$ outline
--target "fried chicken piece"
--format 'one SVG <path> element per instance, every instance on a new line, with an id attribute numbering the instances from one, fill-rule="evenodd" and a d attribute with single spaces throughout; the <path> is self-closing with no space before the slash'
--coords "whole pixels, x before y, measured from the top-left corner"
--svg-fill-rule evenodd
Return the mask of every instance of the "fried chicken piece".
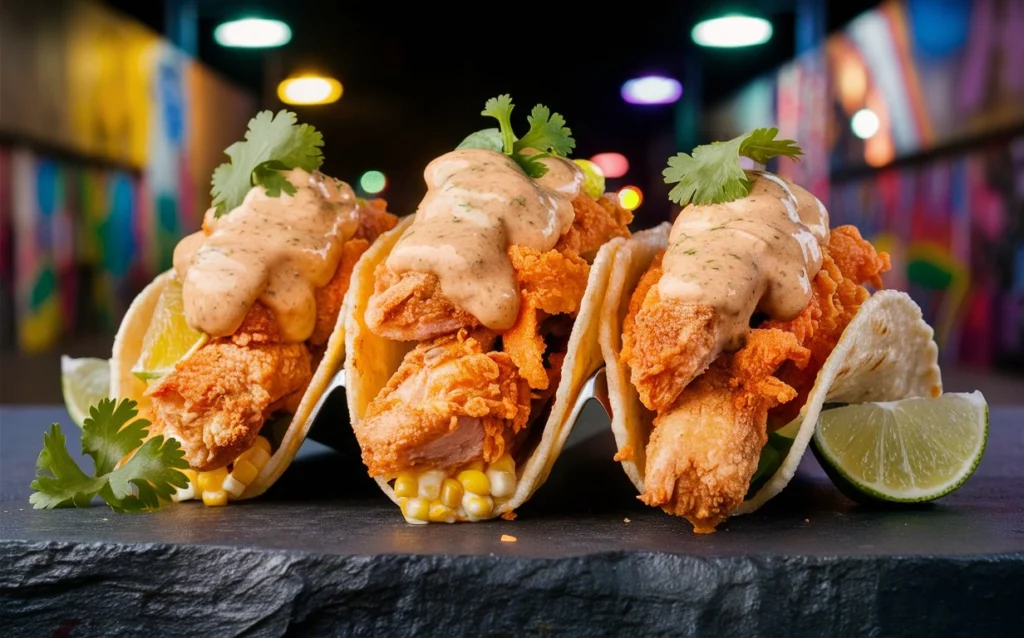
<path id="1" fill-rule="evenodd" d="M 519 314 L 513 327 L 502 335 L 503 351 L 507 353 L 518 368 L 521 376 L 527 380 L 531 388 L 541 390 L 548 389 L 549 378 L 543 364 L 543 357 L 547 346 L 541 334 L 541 325 L 547 317 L 563 314 L 575 317 L 587 287 L 590 265 L 572 251 L 561 252 L 554 250 L 543 253 L 524 246 L 511 246 L 508 251 L 520 288 L 520 305 Z"/>
<path id="2" fill-rule="evenodd" d="M 370 476 L 392 477 L 402 471 L 426 467 L 437 469 L 451 468 L 481 458 L 489 462 L 501 457 L 528 420 L 530 408 L 530 389 L 507 354 L 488 351 L 496 337 L 487 330 L 473 336 L 464 328 L 457 333 L 420 344 L 407 354 L 398 370 L 367 408 L 365 416 L 355 429 Z"/>
<path id="3" fill-rule="evenodd" d="M 396 216 L 387 212 L 385 200 L 375 199 L 368 202 L 361 201 L 357 207 L 359 226 L 353 236 L 344 245 L 341 259 L 333 277 L 328 284 L 315 290 L 316 319 L 314 331 L 308 341 L 312 347 L 325 345 L 333 333 L 344 298 L 348 290 L 353 269 L 359 258 L 380 235 L 394 227 L 398 220 Z"/>
<path id="4" fill-rule="evenodd" d="M 395 273 L 382 263 L 376 268 L 374 292 L 369 301 L 365 316 L 369 329 L 380 336 L 399 341 L 421 341 L 452 333 L 462 328 L 472 329 L 481 325 L 477 319 L 443 295 L 438 277 L 430 273 L 412 272 Z M 588 258 L 613 236 L 629 236 L 627 225 L 632 219 L 632 213 L 622 208 L 610 195 L 596 201 L 584 194 L 573 200 L 575 216 L 572 225 L 560 239 L 553 250 L 565 253 L 575 253 Z"/>
<path id="5" fill-rule="evenodd" d="M 776 330 L 757 329 L 750 332 L 746 346 L 738 352 L 721 356 L 708 371 L 686 387 L 672 407 L 655 418 L 653 432 L 647 446 L 644 491 L 638 498 L 650 506 L 660 506 L 665 512 L 687 518 L 697 533 L 710 533 L 744 500 L 767 438 L 766 422 L 768 409 L 794 399 L 797 391 L 771 375 L 787 360 L 798 367 L 807 365 L 811 351 L 799 345 L 795 334 Z"/>
<path id="6" fill-rule="evenodd" d="M 554 247 L 556 251 L 572 251 L 591 261 L 603 244 L 615 237 L 628 237 L 630 233 L 627 225 L 633 221 L 633 213 L 623 208 L 614 194 L 606 194 L 596 200 L 581 192 L 573 201 L 575 216 L 571 226 Z"/>
<path id="7" fill-rule="evenodd" d="M 203 346 L 193 355 L 178 363 L 174 370 L 151 386 L 146 392 L 151 396 L 154 415 L 152 434 L 162 433 L 180 439 L 189 465 L 200 472 L 224 466 L 252 445 L 264 424 L 274 410 L 305 390 L 313 374 L 309 351 L 304 343 L 281 343 L 276 321 L 271 311 L 258 302 L 249 311 L 240 328 L 230 337 L 214 339 Z"/>
<path id="8" fill-rule="evenodd" d="M 621 357 L 631 370 L 631 382 L 638 391 L 642 403 L 650 410 L 661 411 L 671 406 L 691 381 L 705 371 L 719 354 L 715 349 L 716 337 L 715 332 L 716 312 L 712 307 L 661 299 L 656 286 L 662 275 L 661 263 L 664 255 L 663 250 L 641 278 L 631 298 L 623 326 L 623 345 Z"/>

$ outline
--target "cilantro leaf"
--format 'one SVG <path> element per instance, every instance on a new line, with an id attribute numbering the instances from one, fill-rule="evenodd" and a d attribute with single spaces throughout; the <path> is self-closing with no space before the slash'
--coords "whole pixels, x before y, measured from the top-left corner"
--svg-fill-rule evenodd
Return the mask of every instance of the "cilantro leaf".
<path id="1" fill-rule="evenodd" d="M 289 183 L 287 187 L 280 185 L 285 181 L 278 171 L 300 168 L 309 172 L 318 169 L 323 162 L 322 151 L 323 141 L 321 133 L 308 124 L 298 124 L 295 113 L 282 110 L 275 115 L 267 109 L 250 120 L 244 141 L 235 142 L 224 151 L 230 158 L 230 162 L 219 165 L 213 173 L 211 193 L 218 217 L 240 205 L 248 191 L 254 186 L 264 186 L 270 196 L 279 196 L 281 192 L 292 194 L 296 191 Z"/>
<path id="2" fill-rule="evenodd" d="M 684 206 L 690 203 L 701 205 L 733 201 L 748 195 L 752 186 L 738 160 L 741 155 L 763 164 L 775 157 L 783 156 L 798 160 L 803 151 L 791 140 L 775 140 L 778 128 L 762 128 L 729 140 L 695 147 L 692 154 L 680 153 L 668 159 L 668 167 L 662 171 L 666 184 L 675 184 L 669 194 L 670 200 Z"/>
<path id="3" fill-rule="evenodd" d="M 489 128 L 471 134 L 464 139 L 455 149 L 473 148 L 490 150 L 501 153 L 504 152 L 503 147 L 503 138 L 500 129 L 496 128 Z"/>
<path id="4" fill-rule="evenodd" d="M 133 420 L 138 414 L 136 402 L 127 399 L 116 403 L 110 399 L 104 399 L 91 408 L 82 428 L 82 450 L 93 459 L 95 467 L 94 477 L 87 476 L 69 454 L 59 424 L 53 424 L 44 437 L 44 447 L 37 460 L 37 475 L 31 484 L 30 503 L 37 509 L 74 506 L 86 507 L 97 494 L 113 509 L 120 512 L 150 510 L 159 507 L 161 499 L 168 500 L 177 487 L 187 487 L 188 478 L 180 470 L 188 467 L 179 443 L 157 436 L 144 443 L 150 423 L 144 419 Z M 117 467 L 121 460 L 130 456 L 123 466 Z"/>
<path id="5" fill-rule="evenodd" d="M 544 152 L 549 152 L 562 156 L 568 156 L 575 147 L 575 141 L 571 136 L 571 129 L 565 126 L 566 122 L 559 113 L 551 113 L 547 106 L 537 104 L 533 109 L 527 119 L 530 124 L 530 129 L 521 139 L 514 143 L 514 151 L 520 151 L 526 148 L 531 148 Z"/>
<path id="6" fill-rule="evenodd" d="M 64 436 L 58 423 L 54 423 L 44 435 L 44 446 L 37 460 L 37 475 L 30 485 L 33 492 L 28 499 L 35 509 L 47 509 L 72 506 L 85 507 L 89 505 L 92 499 L 107 483 L 106 477 L 93 478 L 86 475 L 68 453 Z"/>
<path id="7" fill-rule="evenodd" d="M 169 500 L 176 487 L 183 488 L 187 487 L 188 479 L 179 469 L 189 468 L 179 442 L 173 439 L 164 439 L 162 435 L 158 435 L 145 442 L 124 465 L 109 474 L 109 487 L 117 502 L 108 502 L 115 510 L 136 511 L 155 509 L 160 506 L 160 499 Z"/>
<path id="8" fill-rule="evenodd" d="M 458 145 L 457 149 L 476 148 L 502 152 L 514 159 L 528 176 L 535 179 L 544 176 L 549 168 L 539 160 L 547 157 L 568 156 L 575 147 L 575 142 L 563 117 L 557 113 L 551 113 L 549 107 L 539 104 L 534 106 L 527 119 L 531 127 L 523 138 L 517 138 L 511 126 L 511 115 L 514 105 L 509 95 L 503 94 L 487 101 L 481 115 L 497 118 L 500 128 L 485 129 L 469 135 Z M 530 148 L 534 153 L 523 153 Z"/>
<path id="9" fill-rule="evenodd" d="M 511 113 L 514 108 L 511 98 L 508 94 L 502 94 L 497 97 L 488 99 L 480 115 L 493 117 L 498 120 L 502 139 L 502 145 L 503 149 L 506 154 L 512 154 L 515 138 L 511 123 Z"/>
<path id="10" fill-rule="evenodd" d="M 138 414 L 136 402 L 128 400 L 115 404 L 114 400 L 107 398 L 90 408 L 90 416 L 85 419 L 82 429 L 82 451 L 93 458 L 96 474 L 100 476 L 112 472 L 118 463 L 141 445 L 150 424 L 147 420 L 140 419 L 128 424 Z"/>

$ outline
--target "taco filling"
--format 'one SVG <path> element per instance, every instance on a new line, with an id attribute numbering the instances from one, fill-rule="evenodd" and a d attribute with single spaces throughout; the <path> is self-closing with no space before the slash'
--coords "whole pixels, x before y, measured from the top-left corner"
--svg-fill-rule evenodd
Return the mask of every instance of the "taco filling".
<path id="1" fill-rule="evenodd" d="M 162 294 L 180 294 L 180 307 L 189 328 L 203 335 L 202 341 L 160 376 L 141 373 L 150 407 L 151 437 L 160 434 L 180 440 L 189 467 L 190 489 L 179 491 L 176 500 L 199 498 L 212 506 L 240 496 L 270 459 L 280 438 L 266 430 L 273 422 L 288 422 L 303 398 L 332 336 L 355 262 L 377 236 L 393 227 L 398 219 L 387 212 L 384 200 L 358 201 L 350 185 L 319 172 L 319 161 L 288 166 L 272 155 L 250 172 L 269 177 L 245 190 L 242 199 L 208 209 L 201 230 L 181 240 L 174 251 L 174 265 Z M 148 331 L 162 330 L 161 324 L 153 322 Z"/>
<path id="2" fill-rule="evenodd" d="M 536 448 L 541 427 L 529 427 L 543 415 L 560 383 L 569 338 L 586 292 L 592 261 L 603 244 L 614 237 L 627 237 L 632 214 L 602 190 L 583 190 L 587 177 L 581 165 L 564 157 L 573 146 L 546 142 L 531 131 L 517 148 L 473 147 L 472 136 L 460 148 L 434 159 L 425 169 L 427 192 L 411 222 L 387 256 L 375 268 L 373 289 L 364 314 L 367 329 L 380 337 L 414 344 L 354 425 L 370 476 L 389 482 L 408 522 L 451 522 L 489 518 L 516 493 L 523 460 Z"/>
<path id="3" fill-rule="evenodd" d="M 654 413 L 653 430 L 646 445 L 641 501 L 687 519 L 698 533 L 711 532 L 745 500 L 770 433 L 797 418 L 823 364 L 862 303 L 871 295 L 863 285 L 882 286 L 880 275 L 890 268 L 888 254 L 877 252 L 852 225 L 830 228 L 828 213 L 820 201 L 803 188 L 765 171 L 744 171 L 736 198 L 701 199 L 700 186 L 691 186 L 682 203 L 686 203 L 671 228 L 667 248 L 658 252 L 632 292 L 623 325 L 621 358 L 630 370 L 629 380 L 643 405 Z M 686 163 L 665 171 L 687 189 Z M 780 155 L 800 154 L 796 147 L 786 147 Z"/>

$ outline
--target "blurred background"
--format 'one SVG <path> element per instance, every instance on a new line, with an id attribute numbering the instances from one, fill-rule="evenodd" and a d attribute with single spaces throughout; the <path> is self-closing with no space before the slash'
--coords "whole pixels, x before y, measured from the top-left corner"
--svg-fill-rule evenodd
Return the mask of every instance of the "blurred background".
<path id="1" fill-rule="evenodd" d="M 1016 0 L 811 0 L 585 3 L 571 13 L 564 4 L 435 6 L 440 3 L 303 3 L 274 0 L 7 0 L 0 10 L 0 402 L 60 402 L 59 355 L 108 357 L 113 334 L 131 298 L 170 264 L 176 240 L 197 228 L 209 203 L 209 175 L 258 109 L 288 108 L 324 133 L 325 172 L 352 183 L 363 196 L 382 196 L 397 214 L 411 214 L 425 191 L 422 172 L 427 162 L 491 123 L 479 115 L 486 98 L 511 93 L 520 119 L 539 101 L 565 116 L 577 142 L 575 156 L 598 162 L 623 204 L 635 209 L 637 230 L 674 217 L 660 172 L 671 154 L 763 126 L 777 126 L 805 150 L 805 161 L 769 167 L 807 187 L 828 205 L 834 224 L 852 223 L 894 259 L 887 285 L 911 292 L 935 328 L 948 391 L 983 389 L 991 402 L 1020 401 L 1024 356 L 1024 3 Z"/>

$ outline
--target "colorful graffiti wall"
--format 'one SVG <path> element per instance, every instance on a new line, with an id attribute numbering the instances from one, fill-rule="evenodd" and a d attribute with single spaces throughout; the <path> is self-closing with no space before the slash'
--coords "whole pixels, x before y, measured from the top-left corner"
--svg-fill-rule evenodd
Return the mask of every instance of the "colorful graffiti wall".
<path id="1" fill-rule="evenodd" d="M 1024 3 L 1013 0 L 892 0 L 859 17 L 819 47 L 753 83 L 711 111 L 705 122 L 705 139 L 727 139 L 758 126 L 777 125 L 784 136 L 798 139 L 807 156 L 801 163 L 777 162 L 768 167 L 807 187 L 827 203 L 835 224 L 852 223 L 893 255 L 894 266 L 886 285 L 909 291 L 935 326 L 943 360 L 1010 370 L 1024 370 L 1024 71 Z M 853 132 L 852 117 L 866 108 L 877 117 L 877 131 L 863 139 Z"/>
<path id="2" fill-rule="evenodd" d="M 52 3 L 2 3 L 0 11 L 0 149 L 0 297 L 4 323 L 14 328 L 3 332 L 3 345 L 34 352 L 50 349 L 64 336 L 115 327 L 131 299 L 154 275 L 171 266 L 174 245 L 183 234 L 196 229 L 209 202 L 209 176 L 228 145 L 240 135 L 257 104 L 253 96 L 233 87 L 144 27 L 89 0 L 56 0 Z"/>

